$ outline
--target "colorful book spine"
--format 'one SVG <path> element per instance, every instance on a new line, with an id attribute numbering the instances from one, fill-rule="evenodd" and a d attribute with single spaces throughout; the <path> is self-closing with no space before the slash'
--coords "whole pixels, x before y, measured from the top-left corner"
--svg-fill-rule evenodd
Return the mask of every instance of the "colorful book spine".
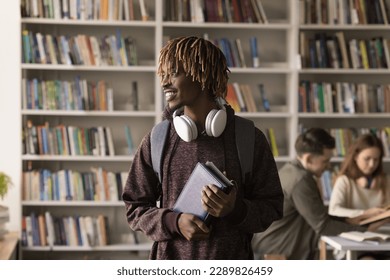
<path id="1" fill-rule="evenodd" d="M 252 61 L 252 65 L 255 69 L 256 68 L 260 67 L 260 61 L 258 51 L 258 46 L 257 39 L 256 37 L 252 37 L 248 40 L 250 40 L 250 45 Z"/>

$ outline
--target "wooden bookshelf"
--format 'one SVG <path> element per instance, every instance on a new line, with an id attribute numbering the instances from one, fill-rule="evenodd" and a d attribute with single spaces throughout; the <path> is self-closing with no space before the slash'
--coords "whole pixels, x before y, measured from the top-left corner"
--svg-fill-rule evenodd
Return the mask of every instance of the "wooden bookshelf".
<path id="1" fill-rule="evenodd" d="M 7 234 L 6 234 L 3 239 L 0 240 L 0 260 L 15 260 L 18 258 L 19 254 L 18 250 L 19 246 L 19 233 L 17 232 L 11 232 Z"/>

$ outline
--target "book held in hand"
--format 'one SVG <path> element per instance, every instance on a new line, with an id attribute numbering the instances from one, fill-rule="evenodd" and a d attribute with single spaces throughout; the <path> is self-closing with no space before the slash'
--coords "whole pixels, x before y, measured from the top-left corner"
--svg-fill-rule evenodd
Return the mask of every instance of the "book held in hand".
<path id="1" fill-rule="evenodd" d="M 367 225 L 376 222 L 386 219 L 390 219 L 390 209 L 387 209 L 386 211 L 374 216 L 370 217 L 359 222 L 360 225 Z"/>
<path id="2" fill-rule="evenodd" d="M 343 238 L 359 242 L 363 242 L 376 243 L 378 244 L 384 242 L 389 242 L 390 240 L 390 235 L 381 233 L 366 231 L 367 232 L 350 231 L 348 232 L 344 232 L 338 235 Z"/>
<path id="3" fill-rule="evenodd" d="M 192 214 L 203 220 L 208 226 L 211 221 L 211 216 L 203 209 L 201 200 L 202 192 L 203 187 L 210 184 L 213 184 L 227 193 L 228 193 L 233 185 L 233 183 L 211 162 L 202 163 L 198 162 L 191 174 L 177 200 L 173 208 L 174 211 L 180 213 L 188 213 Z"/>

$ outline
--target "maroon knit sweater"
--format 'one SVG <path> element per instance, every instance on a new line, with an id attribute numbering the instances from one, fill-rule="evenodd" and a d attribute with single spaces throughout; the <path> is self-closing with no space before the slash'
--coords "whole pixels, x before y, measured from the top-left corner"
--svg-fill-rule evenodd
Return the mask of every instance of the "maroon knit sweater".
<path id="1" fill-rule="evenodd" d="M 264 231 L 274 221 L 282 217 L 283 209 L 283 195 L 276 165 L 268 143 L 263 133 L 257 129 L 255 136 L 254 167 L 250 183 L 245 186 L 241 186 L 241 174 L 237 151 L 235 143 L 234 112 L 231 107 L 227 106 L 228 119 L 226 127 L 221 137 L 212 137 L 201 135 L 195 140 L 189 142 L 185 142 L 179 138 L 172 123 L 163 158 L 162 187 L 158 186 L 158 179 L 153 171 L 150 152 L 150 132 L 146 135 L 138 149 L 130 169 L 123 195 L 123 199 L 126 206 L 128 223 L 133 230 L 141 231 L 155 241 L 150 254 L 150 259 L 253 259 L 251 241 L 253 233 Z M 225 170 L 229 179 L 235 180 L 238 184 L 238 190 L 235 208 L 228 216 L 214 219 L 209 239 L 198 241 L 188 241 L 180 235 L 177 225 L 178 214 L 171 210 L 181 191 L 197 162 L 204 162 L 211 161 L 221 170 Z M 160 209 L 155 206 L 162 189 L 162 205 Z M 171 113 L 166 110 L 163 115 L 172 122 Z"/>

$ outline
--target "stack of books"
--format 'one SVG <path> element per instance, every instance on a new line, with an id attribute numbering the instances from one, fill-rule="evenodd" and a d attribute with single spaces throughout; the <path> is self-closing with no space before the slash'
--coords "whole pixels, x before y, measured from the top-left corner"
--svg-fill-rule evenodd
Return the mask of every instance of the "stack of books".
<path id="1" fill-rule="evenodd" d="M 0 207 L 0 239 L 1 241 L 8 232 L 6 229 L 5 225 L 9 220 L 9 211 L 7 207 L 1 206 Z"/>

